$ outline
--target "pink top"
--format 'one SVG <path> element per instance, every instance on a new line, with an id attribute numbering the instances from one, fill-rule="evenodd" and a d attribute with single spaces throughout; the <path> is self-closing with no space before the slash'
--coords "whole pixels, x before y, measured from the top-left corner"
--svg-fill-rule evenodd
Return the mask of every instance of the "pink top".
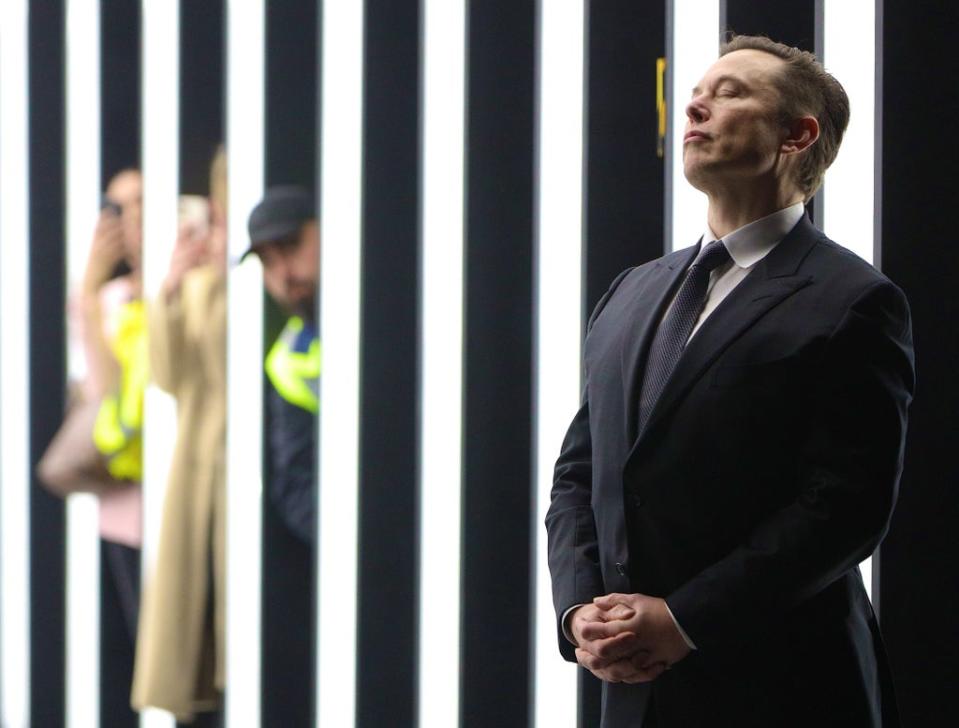
<path id="1" fill-rule="evenodd" d="M 100 536 L 105 540 L 136 548 L 140 547 L 142 540 L 142 491 L 140 483 L 132 483 L 125 487 L 99 496 L 99 524 Z M 101 289 L 100 300 L 103 316 L 104 334 L 108 341 L 112 340 L 116 332 L 120 307 L 135 297 L 135 291 L 132 283 L 126 276 L 109 282 Z M 88 370 L 84 388 L 85 392 L 98 391 L 97 382 L 94 381 L 95 374 Z M 91 353 L 85 352 L 89 362 Z"/>

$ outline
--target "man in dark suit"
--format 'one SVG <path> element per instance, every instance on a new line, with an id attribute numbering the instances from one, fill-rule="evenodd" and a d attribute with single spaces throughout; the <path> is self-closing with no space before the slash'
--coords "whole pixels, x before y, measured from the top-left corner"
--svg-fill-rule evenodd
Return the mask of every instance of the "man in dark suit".
<path id="1" fill-rule="evenodd" d="M 902 292 L 871 266 L 825 237 L 805 216 L 803 203 L 812 197 L 836 154 L 850 114 L 846 93 L 810 54 L 759 37 L 733 38 L 696 87 L 687 109 L 684 161 L 686 178 L 709 197 L 707 231 L 699 244 L 622 273 L 590 316 L 585 344 L 585 392 L 558 459 L 546 526 L 561 653 L 604 680 L 603 728 L 729 726 L 896 726 L 899 721 L 879 629 L 857 565 L 878 547 L 895 503 L 914 370 L 909 309 Z"/>

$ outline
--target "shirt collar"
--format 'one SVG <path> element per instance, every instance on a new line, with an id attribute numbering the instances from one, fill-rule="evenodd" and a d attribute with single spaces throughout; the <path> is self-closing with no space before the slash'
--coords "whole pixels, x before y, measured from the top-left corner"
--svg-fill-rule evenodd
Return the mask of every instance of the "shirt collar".
<path id="1" fill-rule="evenodd" d="M 747 224 L 725 236 L 723 242 L 733 260 L 738 267 L 746 269 L 750 268 L 764 258 L 795 226 L 804 215 L 804 203 L 799 202 Z M 702 242 L 702 248 L 718 238 L 707 225 Z"/>

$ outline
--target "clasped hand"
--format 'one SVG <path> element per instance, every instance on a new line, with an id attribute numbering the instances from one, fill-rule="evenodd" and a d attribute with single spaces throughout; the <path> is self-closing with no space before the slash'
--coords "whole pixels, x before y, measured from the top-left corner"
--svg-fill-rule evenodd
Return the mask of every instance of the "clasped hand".
<path id="1" fill-rule="evenodd" d="M 593 603 L 581 606 L 570 616 L 570 630 L 577 643 L 576 656 L 578 663 L 603 680 L 609 682 L 641 683 L 652 681 L 664 671 L 687 655 L 690 650 L 669 613 L 664 600 L 640 594 L 619 594 L 615 593 L 594 599 Z"/>

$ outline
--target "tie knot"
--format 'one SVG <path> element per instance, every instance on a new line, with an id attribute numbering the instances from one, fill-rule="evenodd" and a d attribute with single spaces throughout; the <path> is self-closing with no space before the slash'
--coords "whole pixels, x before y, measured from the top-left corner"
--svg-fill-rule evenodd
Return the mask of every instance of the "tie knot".
<path id="1" fill-rule="evenodd" d="M 715 240 L 707 245 L 700 253 L 693 266 L 707 271 L 711 271 L 727 262 L 730 258 L 729 252 L 721 240 Z"/>

